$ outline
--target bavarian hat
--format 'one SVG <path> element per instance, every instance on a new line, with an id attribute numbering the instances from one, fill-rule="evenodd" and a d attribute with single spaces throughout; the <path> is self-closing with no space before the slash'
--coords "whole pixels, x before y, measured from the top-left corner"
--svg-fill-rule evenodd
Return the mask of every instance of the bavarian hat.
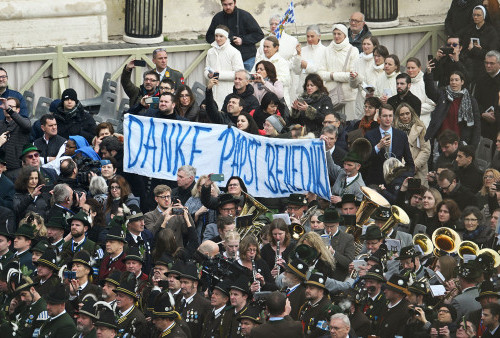
<path id="1" fill-rule="evenodd" d="M 19 227 L 14 235 L 17 236 L 23 236 L 31 240 L 34 239 L 34 226 L 30 224 L 25 224 L 27 223 L 23 224 Z"/>
<path id="2" fill-rule="evenodd" d="M 101 286 L 104 285 L 104 282 L 108 282 L 116 286 L 119 286 L 120 284 L 121 271 L 114 269 L 108 276 L 108 277 L 101 281 Z"/>
<path id="3" fill-rule="evenodd" d="M 117 326 L 116 321 L 115 313 L 111 310 L 105 307 L 103 308 L 97 312 L 97 319 L 94 324 L 94 326 L 99 327 L 107 327 L 116 330 L 118 330 Z"/>
<path id="4" fill-rule="evenodd" d="M 35 145 L 31 144 L 25 144 L 23 147 L 22 152 L 19 158 L 21 159 L 28 153 L 34 151 L 38 152 L 40 155 L 40 151 Z"/>
<path id="5" fill-rule="evenodd" d="M 140 264 L 144 264 L 144 259 L 143 255 L 140 251 L 140 248 L 138 247 L 129 247 L 127 253 L 126 257 L 123 260 L 124 262 L 128 260 L 132 260 L 142 263 Z"/>
<path id="6" fill-rule="evenodd" d="M 474 280 L 478 278 L 482 275 L 483 269 L 482 271 L 482 267 L 478 262 L 474 261 L 469 261 L 466 263 L 464 263 L 457 267 L 457 275 L 467 280 Z"/>
<path id="7" fill-rule="evenodd" d="M 391 209 L 386 207 L 378 207 L 371 216 L 371 218 L 375 220 L 384 221 L 388 220 L 391 216 Z"/>
<path id="8" fill-rule="evenodd" d="M 353 151 L 350 151 L 344 156 L 343 161 L 344 162 L 354 162 L 363 165 L 363 161 L 364 162 L 360 155 Z"/>
<path id="9" fill-rule="evenodd" d="M 93 269 L 92 264 L 93 264 L 92 259 L 89 252 L 85 250 L 80 250 L 74 254 L 73 258 L 70 265 L 74 263 L 80 263 L 84 265 L 90 269 L 90 270 L 89 274 L 93 273 Z"/>
<path id="10" fill-rule="evenodd" d="M 106 236 L 106 240 L 111 240 L 120 241 L 126 244 L 127 242 L 125 238 L 125 233 L 122 227 L 117 225 L 110 228 Z"/>
<path id="11" fill-rule="evenodd" d="M 200 271 L 195 263 L 193 263 L 189 262 L 184 265 L 181 272 L 180 278 L 191 279 L 189 280 L 199 281 L 200 275 Z"/>
<path id="12" fill-rule="evenodd" d="M 408 246 L 404 247 L 403 247 L 400 252 L 400 255 L 396 258 L 394 259 L 399 260 L 403 260 L 405 259 L 418 257 L 420 255 L 413 245 Z"/>
<path id="13" fill-rule="evenodd" d="M 49 244 L 46 240 L 42 240 L 38 242 L 34 247 L 29 250 L 32 252 L 38 252 L 42 254 L 46 251 L 49 246 Z"/>
<path id="14" fill-rule="evenodd" d="M 39 265 L 43 265 L 48 267 L 52 269 L 54 271 L 58 271 L 59 269 L 58 262 L 58 258 L 56 252 L 51 248 L 47 250 L 41 255 L 41 256 L 34 264 L 35 266 Z"/>
<path id="15" fill-rule="evenodd" d="M 337 210 L 338 209 L 332 208 L 326 208 L 323 215 L 318 216 L 318 220 L 321 222 L 326 223 L 339 223 L 343 221 L 343 218 Z"/>
<path id="16" fill-rule="evenodd" d="M 382 282 L 384 282 L 387 280 L 384 278 L 382 266 L 376 265 L 375 265 L 368 270 L 365 275 L 360 277 L 360 279 L 365 279 L 374 280 Z"/>
<path id="17" fill-rule="evenodd" d="M 9 288 L 14 292 L 14 295 L 18 295 L 21 291 L 28 289 L 35 284 L 30 276 L 26 276 L 22 274 L 20 270 L 17 270 L 17 272 L 10 274 L 8 277 L 7 283 Z"/>
<path id="18" fill-rule="evenodd" d="M 92 297 L 87 297 L 82 300 L 83 305 L 77 313 L 86 315 L 92 318 L 93 319 L 98 319 L 97 315 L 95 310 L 96 310 L 94 306 L 96 302 Z"/>
<path id="19" fill-rule="evenodd" d="M 386 288 L 399 293 L 402 294 L 409 295 L 409 292 L 407 288 L 407 284 L 408 284 L 407 280 L 404 276 L 397 274 L 393 274 L 390 278 L 386 283 Z"/>
<path id="20" fill-rule="evenodd" d="M 304 284 L 307 285 L 318 287 L 324 289 L 327 293 L 330 292 L 326 288 L 325 286 L 327 278 L 323 273 L 316 271 L 311 274 L 311 276 L 305 282 Z"/>
<path id="21" fill-rule="evenodd" d="M 359 206 L 361 203 L 362 202 L 358 200 L 354 194 L 344 194 L 342 197 L 341 201 L 336 204 L 336 207 L 340 207 L 345 203 L 353 203 L 357 206 Z"/>
<path id="22" fill-rule="evenodd" d="M 73 220 L 81 221 L 84 225 L 90 228 L 91 224 L 91 220 L 90 222 L 89 217 L 83 210 L 81 210 L 76 214 L 72 216 L 72 217 L 67 220 L 68 224 L 70 225 Z"/>
<path id="23" fill-rule="evenodd" d="M 234 203 L 237 205 L 241 204 L 240 203 L 240 200 L 235 198 L 230 194 L 228 193 L 223 193 L 225 194 L 221 194 L 218 198 L 218 208 L 230 203 Z"/>
<path id="24" fill-rule="evenodd" d="M 301 194 L 293 193 L 289 195 L 289 196 L 286 200 L 286 204 L 289 205 L 303 206 L 307 206 L 308 204 L 307 199 L 305 194 Z"/>
<path id="25" fill-rule="evenodd" d="M 137 301 L 138 297 L 135 291 L 136 286 L 137 282 L 136 276 L 133 273 L 129 272 L 125 272 L 122 277 L 120 283 L 120 285 L 112 292 L 116 293 L 120 292 L 132 297 Z"/>
<path id="26" fill-rule="evenodd" d="M 478 296 L 474 299 L 479 302 L 479 300 L 483 297 L 489 297 L 493 296 L 499 298 L 500 298 L 499 292 L 495 291 L 494 286 L 492 282 L 488 280 L 485 280 L 480 284 L 479 289 L 479 296 Z"/>
<path id="27" fill-rule="evenodd" d="M 162 292 L 159 296 L 158 295 L 154 304 L 153 313 L 152 311 L 153 318 L 164 318 L 177 319 L 181 319 L 180 315 L 175 309 L 175 302 L 173 296 L 168 292 Z"/>
<path id="28" fill-rule="evenodd" d="M 316 249 L 312 247 L 305 244 L 300 244 L 295 248 L 294 252 L 294 256 L 302 260 L 308 264 L 312 264 L 319 256 L 320 255 Z"/>
<path id="29" fill-rule="evenodd" d="M 6 238 L 11 240 L 14 238 L 14 234 L 10 232 L 7 226 L 7 225 L 6 221 L 2 221 L 0 225 L 0 235 L 6 237 Z"/>
<path id="30" fill-rule="evenodd" d="M 144 216 L 141 210 L 138 206 L 134 205 L 130 205 L 129 207 L 130 211 L 130 213 L 131 214 L 127 215 L 127 221 L 130 222 L 136 221 L 144 219 Z"/>
<path id="31" fill-rule="evenodd" d="M 415 281 L 413 284 L 408 287 L 408 291 L 419 295 L 426 295 L 428 292 L 427 286 L 425 282 L 421 281 Z"/>
<path id="32" fill-rule="evenodd" d="M 52 304 L 62 304 L 69 300 L 69 293 L 67 289 L 64 284 L 60 283 L 55 284 L 57 285 L 53 285 L 45 299 L 47 303 Z"/>
<path id="33" fill-rule="evenodd" d="M 230 294 L 229 290 L 230 286 L 230 284 L 228 281 L 222 280 L 214 286 L 214 289 L 217 289 L 223 293 L 224 293 L 228 298 Z"/>
<path id="34" fill-rule="evenodd" d="M 383 263 L 385 260 L 387 253 L 387 247 L 383 242 L 378 249 L 368 257 L 364 258 L 364 259 L 366 262 L 371 261 L 377 262 L 378 264 L 383 265 Z"/>
<path id="35" fill-rule="evenodd" d="M 182 273 L 184 266 L 183 262 L 181 260 L 177 260 L 170 266 L 168 271 L 163 274 L 168 277 L 169 274 L 175 274 L 180 276 Z"/>
<path id="36" fill-rule="evenodd" d="M 240 275 L 238 278 L 230 283 L 230 285 L 229 289 L 233 289 L 238 290 L 249 295 L 251 295 L 250 287 L 252 283 L 249 277 L 245 275 Z"/>
<path id="37" fill-rule="evenodd" d="M 255 323 L 257 324 L 261 324 L 263 323 L 263 319 L 261 315 L 261 311 L 258 307 L 252 306 L 250 306 L 245 309 L 247 310 L 242 311 L 236 319 L 238 320 L 236 321 L 240 321 L 243 319 L 247 319 L 251 320 Z"/>
<path id="38" fill-rule="evenodd" d="M 163 265 L 169 268 L 170 267 L 171 267 L 174 262 L 173 258 L 169 255 L 167 253 L 163 253 L 154 263 L 155 267 L 157 265 Z"/>
<path id="39" fill-rule="evenodd" d="M 292 273 L 305 281 L 307 273 L 309 267 L 307 263 L 299 258 L 295 257 L 293 257 L 288 263 L 286 267 L 285 268 L 286 271 Z"/>
<path id="40" fill-rule="evenodd" d="M 361 235 L 360 238 L 362 240 L 373 240 L 377 239 L 377 240 L 385 238 L 381 231 L 379 227 L 375 225 L 371 225 L 366 228 L 365 234 Z"/>
<path id="41" fill-rule="evenodd" d="M 57 228 L 65 230 L 66 224 L 67 224 L 67 220 L 61 215 L 56 215 L 52 217 L 51 217 L 46 224 L 46 228 Z"/>

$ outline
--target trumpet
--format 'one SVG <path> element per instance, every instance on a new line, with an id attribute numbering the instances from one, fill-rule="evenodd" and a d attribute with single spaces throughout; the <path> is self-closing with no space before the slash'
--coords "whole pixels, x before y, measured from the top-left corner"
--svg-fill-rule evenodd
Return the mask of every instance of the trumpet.
<path id="1" fill-rule="evenodd" d="M 496 267 L 500 266 L 500 257 L 499 253 L 491 249 L 487 248 L 477 251 L 476 256 L 479 256 L 485 254 L 491 256 L 491 257 L 494 262 L 494 268 L 498 268 Z"/>
<path id="2" fill-rule="evenodd" d="M 448 253 L 452 253 L 456 252 L 460 245 L 461 240 L 458 234 L 453 230 L 446 227 L 442 227 L 435 230 L 432 235 L 432 241 L 435 248 L 433 253 L 437 258 L 441 255 L 439 251 L 443 251 Z"/>
<path id="3" fill-rule="evenodd" d="M 467 254 L 472 255 L 476 255 L 479 250 L 479 248 L 477 244 L 471 241 L 462 241 L 459 246 L 458 250 L 458 254 L 463 260 L 463 256 Z"/>
<path id="4" fill-rule="evenodd" d="M 425 234 L 417 234 L 413 237 L 412 241 L 414 245 L 418 245 L 422 250 L 424 256 L 426 256 L 432 253 L 434 249 L 434 246 L 431 239 Z"/>

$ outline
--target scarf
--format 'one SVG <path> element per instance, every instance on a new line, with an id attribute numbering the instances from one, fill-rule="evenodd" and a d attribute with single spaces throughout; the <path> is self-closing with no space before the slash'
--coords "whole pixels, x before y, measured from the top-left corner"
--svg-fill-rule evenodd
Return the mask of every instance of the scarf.
<path id="1" fill-rule="evenodd" d="M 366 54 L 363 52 L 360 53 L 360 58 L 361 58 L 366 61 L 372 60 L 373 58 L 373 53 L 367 54 Z"/>
<path id="2" fill-rule="evenodd" d="M 483 230 L 484 228 L 484 226 L 477 226 L 479 227 L 475 230 L 470 232 L 466 230 L 463 234 L 463 239 L 466 240 L 472 241 L 472 240 L 476 239 Z"/>
<path id="3" fill-rule="evenodd" d="M 373 119 L 369 119 L 367 116 L 363 116 L 359 123 L 359 129 L 362 129 L 363 131 L 363 135 L 368 131 L 370 130 L 374 121 Z"/>
<path id="4" fill-rule="evenodd" d="M 374 62 L 373 66 L 375 70 L 379 71 L 383 70 L 384 66 L 384 64 L 378 65 L 377 66 Z"/>
<path id="5" fill-rule="evenodd" d="M 449 85 L 446 88 L 447 99 L 451 102 L 458 98 L 462 98 L 458 112 L 458 121 L 459 123 L 463 121 L 466 123 L 467 127 L 470 127 L 474 125 L 474 122 L 472 110 L 472 104 L 470 95 L 467 89 L 464 88 L 460 91 L 453 91 Z"/>
<path id="6" fill-rule="evenodd" d="M 343 49 L 348 45 L 349 45 L 349 39 L 347 38 L 345 38 L 342 42 L 338 44 L 333 41 L 332 41 L 331 45 L 332 45 L 334 50 L 337 51 L 339 51 Z"/>
<path id="7" fill-rule="evenodd" d="M 412 122 L 408 123 L 403 123 L 399 122 L 397 128 L 403 131 L 408 135 L 411 129 L 413 124 Z"/>

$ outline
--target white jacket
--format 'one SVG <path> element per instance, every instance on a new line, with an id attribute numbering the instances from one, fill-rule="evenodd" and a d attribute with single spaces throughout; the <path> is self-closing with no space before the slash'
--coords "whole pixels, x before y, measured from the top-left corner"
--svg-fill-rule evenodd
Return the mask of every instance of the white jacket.
<path id="1" fill-rule="evenodd" d="M 271 62 L 275 66 L 276 70 L 277 79 L 282 83 L 283 87 L 283 96 L 288 106 L 292 105 L 291 104 L 290 99 L 290 91 L 291 77 L 289 64 L 279 53 L 275 53 L 269 60 L 263 53 L 259 58 L 256 57 L 255 63 L 251 73 L 255 73 L 255 67 L 257 63 L 263 60 Z"/>
<path id="2" fill-rule="evenodd" d="M 206 58 L 206 67 L 204 73 L 205 76 L 208 80 L 209 69 L 215 72 L 219 72 L 219 81 L 218 85 L 213 87 L 213 92 L 214 98 L 220 110 L 224 102 L 225 97 L 233 92 L 233 89 L 235 72 L 244 68 L 242 57 L 240 52 L 229 43 L 229 38 L 220 48 L 215 41 L 211 44 L 212 48 L 208 52 Z"/>
<path id="3" fill-rule="evenodd" d="M 401 73 L 396 71 L 395 71 L 388 76 L 384 70 L 382 73 L 380 73 L 376 80 L 375 91 L 375 97 L 381 97 L 388 93 L 387 98 L 389 98 L 397 94 L 396 77 Z"/>
<path id="4" fill-rule="evenodd" d="M 354 63 L 358 57 L 359 53 L 358 49 L 350 44 L 347 38 L 339 44 L 332 41 L 328 47 L 318 73 L 324 81 L 328 90 L 332 89 L 341 83 L 344 95 L 344 101 L 355 101 L 357 91 L 349 86 L 350 72 L 353 68 Z M 342 70 L 349 51 L 351 51 L 346 66 L 345 71 Z M 334 81 L 332 81 L 330 75 L 332 72 L 333 74 Z"/>
<path id="5" fill-rule="evenodd" d="M 363 88 L 364 85 L 370 84 L 375 87 L 375 83 L 366 82 L 368 78 L 369 74 L 375 65 L 372 53 L 368 56 L 363 53 L 360 53 L 353 66 L 353 72 L 356 72 L 358 74 L 356 78 L 350 78 L 350 87 L 357 90 L 356 103 L 356 119 L 361 119 L 364 115 L 364 101 L 366 96 L 366 92 Z"/>
<path id="6" fill-rule="evenodd" d="M 436 105 L 432 100 L 428 98 L 425 92 L 425 84 L 423 78 L 424 74 L 421 70 L 417 76 L 411 79 L 411 83 L 410 90 L 413 94 L 419 98 L 421 102 L 421 114 L 420 119 L 425 123 L 423 124 L 427 127 L 430 121 L 430 113 L 434 110 Z"/>
<path id="7" fill-rule="evenodd" d="M 301 48 L 301 56 L 297 55 L 293 60 L 293 64 L 292 69 L 295 74 L 301 74 L 298 81 L 297 92 L 296 94 L 299 95 L 303 93 L 303 85 L 308 74 L 318 73 L 319 68 L 324 62 L 326 55 L 327 47 L 320 42 L 316 45 L 307 45 Z M 303 60 L 307 62 L 307 67 L 304 69 L 301 68 L 301 61 Z"/>

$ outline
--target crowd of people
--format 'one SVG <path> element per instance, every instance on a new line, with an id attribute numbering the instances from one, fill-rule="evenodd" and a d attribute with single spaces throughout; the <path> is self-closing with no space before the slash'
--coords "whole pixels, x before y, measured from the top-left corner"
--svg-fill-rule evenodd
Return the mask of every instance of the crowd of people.
<path id="1" fill-rule="evenodd" d="M 204 102 L 197 102 L 182 73 L 168 66 L 168 53 L 160 47 L 153 52 L 154 69 L 144 71 L 141 87 L 131 83 L 132 71 L 141 71 L 134 59 L 124 66 L 120 82 L 130 101 L 130 114 L 190 122 L 224 124 L 251 134 L 282 138 L 319 138 L 324 142 L 331 193 L 329 201 L 310 193 L 292 193 L 286 198 L 260 198 L 249 195 L 243 178 L 233 175 L 221 185 L 213 175 L 196 174 L 199 169 L 185 164 L 178 169 L 176 182 L 124 172 L 122 127 L 109 122 L 97 123 L 78 98 L 76 91 L 68 87 L 40 120 L 30 121 L 23 95 L 8 87 L 8 71 L 0 67 L 0 105 L 4 118 L 0 124 L 0 336 L 31 337 L 437 337 L 500 337 L 500 234 L 500 55 L 499 48 L 500 11 L 496 0 L 453 0 L 445 22 L 447 41 L 425 62 L 411 56 L 404 65 L 370 31 L 361 12 L 351 14 L 348 27 L 338 22 L 332 26 L 333 42 L 323 45 L 319 25 L 307 26 L 305 46 L 284 31 L 276 38 L 280 15 L 270 16 L 268 37 L 250 13 L 236 6 L 236 0 L 221 0 L 222 10 L 213 17 L 205 39 L 212 45 L 206 56 L 206 90 Z M 496 144 L 487 156 L 477 159 L 479 145 Z"/>

